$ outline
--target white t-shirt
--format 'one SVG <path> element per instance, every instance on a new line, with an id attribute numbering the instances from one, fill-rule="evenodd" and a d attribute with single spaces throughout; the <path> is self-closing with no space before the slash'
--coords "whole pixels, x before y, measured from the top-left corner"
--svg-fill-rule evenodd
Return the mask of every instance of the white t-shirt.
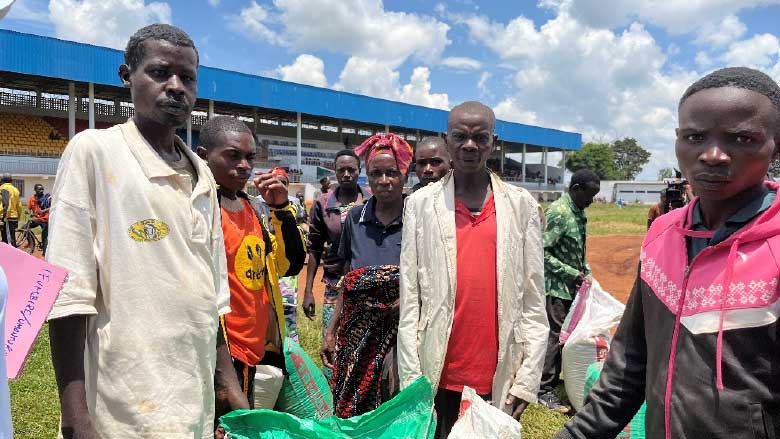
<path id="1" fill-rule="evenodd" d="M 68 270 L 69 275 L 48 319 L 77 315 L 88 315 L 85 367 L 88 408 L 98 432 L 105 438 L 213 438 L 214 403 L 213 379 L 216 360 L 216 339 L 219 315 L 228 312 L 230 298 L 220 214 L 214 180 L 207 166 L 177 139 L 180 149 L 186 153 L 197 170 L 198 181 L 193 190 L 190 176 L 176 172 L 151 148 L 132 121 L 108 129 L 84 131 L 70 141 L 60 161 L 52 197 L 47 260 Z"/>
<path id="2" fill-rule="evenodd" d="M 9 439 L 13 438 L 13 433 L 11 416 L 10 411 L 10 401 L 7 377 L 6 362 L 4 357 L 0 363 L 0 439 Z M 5 340 L 4 327 L 5 329 L 5 315 L 8 292 L 8 286 L 4 270 L 0 266 L 0 335 L 2 335 L 2 340 Z"/>

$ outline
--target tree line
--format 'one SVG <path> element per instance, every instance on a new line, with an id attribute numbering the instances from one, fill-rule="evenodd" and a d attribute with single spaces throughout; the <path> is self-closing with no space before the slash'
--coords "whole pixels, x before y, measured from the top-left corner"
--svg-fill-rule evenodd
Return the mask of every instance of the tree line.
<path id="1" fill-rule="evenodd" d="M 592 170 L 603 180 L 632 180 L 639 174 L 650 159 L 651 153 L 641 146 L 634 138 L 628 137 L 609 143 L 585 143 L 580 151 L 567 153 L 566 160 L 566 169 L 572 172 L 585 168 Z"/>

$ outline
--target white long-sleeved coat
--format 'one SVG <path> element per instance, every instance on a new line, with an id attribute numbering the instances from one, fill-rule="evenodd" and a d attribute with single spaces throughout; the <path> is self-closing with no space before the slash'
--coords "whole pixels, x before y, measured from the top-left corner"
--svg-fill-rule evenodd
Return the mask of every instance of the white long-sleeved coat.
<path id="1" fill-rule="evenodd" d="M 398 335 L 398 361 L 401 384 L 404 388 L 421 375 L 428 377 L 434 389 L 438 388 L 453 321 L 456 285 L 456 240 L 454 180 L 451 173 L 441 180 L 417 191 L 406 200 L 401 254 L 400 319 Z M 526 190 L 505 183 L 492 173 L 491 180 L 496 210 L 497 235 L 498 343 L 498 361 L 492 388 L 494 406 L 506 410 L 504 403 L 508 393 L 530 402 L 536 402 L 543 365 L 549 328 L 545 310 L 542 232 L 540 206 Z"/>

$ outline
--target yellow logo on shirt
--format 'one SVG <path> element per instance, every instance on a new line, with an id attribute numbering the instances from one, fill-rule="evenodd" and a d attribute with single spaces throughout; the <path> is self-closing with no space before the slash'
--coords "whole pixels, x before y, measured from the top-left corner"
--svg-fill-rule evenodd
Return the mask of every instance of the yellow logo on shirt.
<path id="1" fill-rule="evenodd" d="M 169 233 L 169 228 L 167 224 L 159 220 L 153 219 L 149 219 L 145 220 L 139 221 L 130 226 L 128 233 L 130 237 L 136 241 L 141 242 L 158 241 L 166 237 Z"/>
<path id="2" fill-rule="evenodd" d="M 264 281 L 265 257 L 265 243 L 262 239 L 255 235 L 246 235 L 237 250 L 234 262 L 234 271 L 239 281 L 248 289 L 254 291 L 258 291 L 263 287 Z"/>

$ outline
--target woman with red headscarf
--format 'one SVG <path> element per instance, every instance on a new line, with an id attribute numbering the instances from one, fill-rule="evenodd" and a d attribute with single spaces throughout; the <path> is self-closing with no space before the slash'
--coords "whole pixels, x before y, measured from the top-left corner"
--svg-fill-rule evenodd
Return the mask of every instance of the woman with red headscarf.
<path id="1" fill-rule="evenodd" d="M 373 195 L 364 205 L 352 209 L 345 220 L 339 246 L 339 255 L 348 263 L 341 284 L 342 292 L 336 305 L 335 315 L 326 333 L 321 353 L 323 363 L 333 369 L 334 404 L 336 415 L 342 418 L 354 416 L 376 409 L 386 398 L 383 394 L 382 370 L 388 353 L 395 345 L 398 322 L 399 276 L 403 204 L 403 188 L 413 155 L 412 149 L 404 139 L 392 133 L 369 138 L 354 151 L 366 161 L 368 182 Z"/>

